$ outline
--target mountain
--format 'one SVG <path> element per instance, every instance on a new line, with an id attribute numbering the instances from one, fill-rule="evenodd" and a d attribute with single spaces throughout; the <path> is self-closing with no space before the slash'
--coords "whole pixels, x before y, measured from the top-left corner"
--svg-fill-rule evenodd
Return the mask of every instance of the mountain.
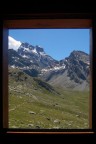
<path id="1" fill-rule="evenodd" d="M 42 78 L 46 79 L 44 80 L 46 81 L 52 85 L 57 86 L 59 86 L 63 88 L 70 88 L 76 90 L 82 90 L 89 89 L 89 72 L 90 68 L 89 55 L 81 51 L 74 51 L 70 54 L 71 55 L 63 60 L 61 60 L 59 65 L 60 67 L 52 69 L 46 69 L 42 70 Z"/>
<path id="2" fill-rule="evenodd" d="M 17 68 L 21 70 L 27 74 L 33 77 L 37 77 L 50 84 L 57 87 L 68 88 L 68 89 L 70 88 L 76 90 L 82 90 L 89 89 L 89 72 L 90 66 L 89 55 L 84 52 L 80 51 L 74 51 L 66 58 L 62 60 L 58 61 L 54 59 L 50 56 L 46 54 L 43 48 L 37 45 L 35 46 L 33 46 L 27 43 L 21 43 L 17 49 L 12 48 L 8 49 L 9 59 L 9 67 Z"/>
<path id="3" fill-rule="evenodd" d="M 34 46 L 27 44 L 29 43 L 22 43 L 18 48 L 17 50 L 11 49 L 13 48 L 9 49 L 8 48 L 9 58 L 9 66 L 14 67 L 16 67 L 20 69 L 23 69 L 24 71 L 32 76 L 34 76 L 35 71 L 36 73 L 40 73 L 41 69 L 43 68 L 55 66 L 58 62 L 59 61 L 54 60 L 51 56 L 47 55 L 41 47 L 37 45 L 38 46 Z"/>
<path id="4" fill-rule="evenodd" d="M 8 50 L 9 59 L 8 74 L 8 92 L 9 96 L 8 99 L 9 103 L 8 108 L 9 123 L 8 121 L 9 128 L 16 128 L 39 129 L 80 129 L 89 128 L 89 93 L 88 89 L 89 85 L 89 65 L 90 67 L 89 59 L 89 55 L 83 52 L 79 51 L 74 51 L 66 58 L 60 61 L 57 61 L 45 53 L 43 48 L 39 46 L 33 46 L 26 43 L 22 43 L 11 38 L 10 46 Z M 76 91 L 79 90 L 83 90 L 85 91 Z"/>

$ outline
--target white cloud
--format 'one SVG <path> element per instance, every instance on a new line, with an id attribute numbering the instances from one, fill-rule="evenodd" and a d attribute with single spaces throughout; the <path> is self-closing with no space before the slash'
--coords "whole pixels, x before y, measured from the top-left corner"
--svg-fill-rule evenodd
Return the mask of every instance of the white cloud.
<path id="1" fill-rule="evenodd" d="M 13 38 L 9 36 L 8 37 L 8 48 L 11 49 L 17 50 L 21 44 L 21 42 L 16 40 Z"/>

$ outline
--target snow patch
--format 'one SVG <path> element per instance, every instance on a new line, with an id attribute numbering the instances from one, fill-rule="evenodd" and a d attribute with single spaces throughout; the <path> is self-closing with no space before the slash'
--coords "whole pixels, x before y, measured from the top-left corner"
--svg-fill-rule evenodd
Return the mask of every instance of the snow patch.
<path id="1" fill-rule="evenodd" d="M 44 72 L 49 71 L 49 69 L 43 69 L 40 71 Z"/>
<path id="2" fill-rule="evenodd" d="M 15 65 L 10 66 L 13 68 L 15 68 Z"/>
<path id="3" fill-rule="evenodd" d="M 56 70 L 65 69 L 65 65 L 57 67 L 56 66 L 52 69 Z"/>
<path id="4" fill-rule="evenodd" d="M 14 59 L 18 59 L 19 61 L 19 58 L 17 57 L 11 57 Z"/>
<path id="5" fill-rule="evenodd" d="M 36 48 L 32 50 L 30 50 L 30 49 L 23 46 L 19 47 L 24 49 L 23 50 L 23 51 L 31 53 L 38 54 Z"/>
<path id="6" fill-rule="evenodd" d="M 16 40 L 10 36 L 8 36 L 8 49 L 14 49 L 16 52 L 21 44 L 21 42 Z"/>
<path id="7" fill-rule="evenodd" d="M 88 61 L 86 62 L 85 63 L 85 64 L 90 65 L 90 62 Z"/>
<path id="8" fill-rule="evenodd" d="M 36 49 L 33 49 L 32 52 L 36 54 L 38 54 Z"/>
<path id="9" fill-rule="evenodd" d="M 30 52 L 29 48 L 23 47 L 21 48 L 24 48 L 23 51 L 27 51 Z"/>
<path id="10" fill-rule="evenodd" d="M 88 65 L 91 65 L 89 64 L 91 63 L 87 62 Z"/>
<path id="11" fill-rule="evenodd" d="M 43 72 L 52 71 L 56 71 L 60 70 L 65 69 L 66 66 L 64 65 L 62 66 L 56 66 L 52 68 L 47 69 L 46 67 L 46 69 L 42 69 L 42 74 Z"/>
<path id="12" fill-rule="evenodd" d="M 28 56 L 24 55 L 21 57 L 26 58 L 30 58 Z"/>
<path id="13" fill-rule="evenodd" d="M 41 56 L 42 54 L 43 56 L 46 55 L 45 52 L 39 52 Z"/>

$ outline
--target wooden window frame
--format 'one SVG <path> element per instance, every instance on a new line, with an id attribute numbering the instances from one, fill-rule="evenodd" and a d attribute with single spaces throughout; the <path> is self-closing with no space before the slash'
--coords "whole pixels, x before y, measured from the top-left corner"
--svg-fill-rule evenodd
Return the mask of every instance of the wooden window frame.
<path id="1" fill-rule="evenodd" d="M 1 131 L 3 131 L 3 133 L 10 134 L 26 134 L 24 133 L 31 134 L 70 134 L 68 135 L 80 134 L 78 135 L 86 134 L 90 135 L 95 133 L 96 129 L 96 118 L 95 114 L 96 104 L 96 98 L 95 93 L 96 95 L 95 84 L 96 84 L 95 79 L 96 70 L 95 65 L 95 60 L 96 48 L 95 50 L 96 44 L 95 40 L 96 34 L 96 20 L 94 15 L 88 14 L 67 14 L 61 13 L 63 14 L 56 13 L 58 14 L 31 14 L 27 15 L 25 14 L 19 15 L 21 14 L 15 15 L 8 15 L 1 19 L 2 21 L 1 27 L 2 31 L 1 32 L 2 40 L 1 44 L 2 50 L 2 91 L 1 103 L 3 100 L 3 103 L 1 104 L 2 114 Z M 90 52 L 91 70 L 90 89 L 90 108 L 89 112 L 90 116 L 89 122 L 90 124 L 90 128 L 87 130 L 77 130 L 53 131 L 52 132 L 48 131 L 33 131 L 28 130 L 26 131 L 24 130 L 8 129 L 8 29 L 17 29 L 15 28 L 19 29 L 24 28 L 28 29 L 33 28 L 90 28 Z"/>

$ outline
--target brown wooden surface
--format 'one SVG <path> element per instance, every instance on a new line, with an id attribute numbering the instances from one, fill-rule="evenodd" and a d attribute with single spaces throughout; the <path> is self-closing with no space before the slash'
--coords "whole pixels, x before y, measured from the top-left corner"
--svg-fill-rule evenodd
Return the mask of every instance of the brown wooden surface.
<path id="1" fill-rule="evenodd" d="M 3 38 L 3 126 L 4 128 L 8 128 L 8 29 L 23 28 L 91 28 L 92 26 L 92 24 L 91 19 L 30 19 L 26 20 L 6 20 L 4 21 Z M 90 103 L 89 118 L 89 122 L 90 130 L 92 127 L 92 78 L 90 84 L 91 89 L 90 94 Z M 39 132 L 40 134 L 45 132 Z M 71 133 L 73 134 L 75 132 L 70 132 Z M 37 132 L 32 132 L 35 133 L 39 133 Z M 49 132 L 52 133 L 56 133 L 54 132 Z M 67 132 L 62 132 L 65 133 Z M 15 133 L 14 131 L 13 133 Z M 30 133 L 32 133 L 31 131 Z M 81 133 L 80 131 L 79 133 Z M 91 48 L 92 50 L 92 47 Z M 69 134 L 69 131 L 68 133 Z"/>
<path id="2" fill-rule="evenodd" d="M 17 28 L 90 28 L 91 26 L 91 19 L 30 19 L 32 20 L 28 19 L 30 20 L 5 20 L 4 24 L 5 26 L 6 27 L 10 29 L 10 28 L 14 28 L 12 29 Z"/>

